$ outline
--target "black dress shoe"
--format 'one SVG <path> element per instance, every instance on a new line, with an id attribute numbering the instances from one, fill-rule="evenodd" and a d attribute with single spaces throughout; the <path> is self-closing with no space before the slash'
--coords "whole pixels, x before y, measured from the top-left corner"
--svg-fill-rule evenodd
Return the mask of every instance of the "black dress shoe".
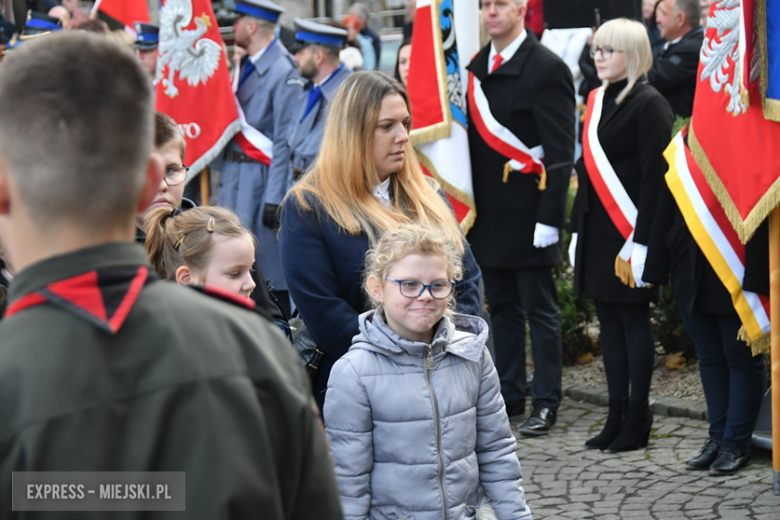
<path id="1" fill-rule="evenodd" d="M 530 418 L 519 428 L 519 432 L 525 436 L 541 436 L 548 435 L 553 425 L 555 425 L 557 418 L 556 412 L 546 407 L 541 407 L 534 410 L 534 411 Z"/>
<path id="2" fill-rule="evenodd" d="M 506 409 L 507 415 L 511 423 L 512 422 L 519 422 L 524 418 L 525 414 L 525 406 L 517 407 L 507 406 Z"/>
<path id="3" fill-rule="evenodd" d="M 730 475 L 745 467 L 750 463 L 751 457 L 749 452 L 744 453 L 738 450 L 727 448 L 721 448 L 715 460 L 709 468 L 709 475 L 713 476 Z"/>
<path id="4" fill-rule="evenodd" d="M 686 462 L 686 470 L 708 470 L 717 457 L 721 446 L 721 441 L 713 438 L 709 438 L 697 456 L 691 459 Z"/>

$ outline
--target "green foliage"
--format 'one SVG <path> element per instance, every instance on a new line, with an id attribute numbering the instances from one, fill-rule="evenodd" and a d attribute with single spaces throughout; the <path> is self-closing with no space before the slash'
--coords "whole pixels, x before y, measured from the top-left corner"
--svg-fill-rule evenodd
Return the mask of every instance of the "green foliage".
<path id="1" fill-rule="evenodd" d="M 561 269 L 557 269 L 555 275 L 560 316 L 563 351 L 563 365 L 568 366 L 576 364 L 578 357 L 589 352 L 596 354 L 593 343 L 587 334 L 588 324 L 593 321 L 595 314 L 595 308 L 591 300 L 575 297 L 573 269 L 569 263 L 567 252 L 571 238 L 571 234 L 568 229 L 564 229 L 563 244 L 565 262 Z M 570 220 L 571 212 L 576 193 L 576 188 L 569 188 L 566 213 L 567 221 Z"/>
<path id="2" fill-rule="evenodd" d="M 587 334 L 587 326 L 593 319 L 595 315 L 595 309 L 592 301 L 582 298 L 575 298 L 574 277 L 570 267 L 568 269 L 557 271 L 556 280 L 563 350 L 563 366 L 570 366 L 576 364 L 578 357 L 589 352 L 596 354 L 593 343 Z"/>
<path id="3" fill-rule="evenodd" d="M 680 116 L 676 116 L 676 119 L 673 126 L 672 134 L 672 138 L 677 135 L 678 132 L 687 124 L 691 121 L 691 117 L 684 118 Z"/>
<path id="4" fill-rule="evenodd" d="M 663 348 L 665 354 L 682 352 L 688 360 L 697 358 L 694 345 L 685 328 L 675 300 L 672 294 L 671 287 L 667 285 L 663 287 L 662 295 L 660 301 L 651 305 L 651 318 L 655 339 Z"/>

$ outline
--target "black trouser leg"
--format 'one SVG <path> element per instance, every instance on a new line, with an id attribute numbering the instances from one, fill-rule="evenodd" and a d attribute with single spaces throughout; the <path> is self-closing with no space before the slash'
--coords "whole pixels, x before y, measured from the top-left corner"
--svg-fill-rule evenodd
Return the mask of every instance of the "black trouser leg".
<path id="1" fill-rule="evenodd" d="M 514 270 L 517 284 L 517 292 L 529 323 L 534 369 L 534 378 L 532 384 L 532 400 L 535 411 L 543 406 L 557 412 L 562 396 L 562 346 L 556 286 L 551 268 L 527 268 Z"/>
<path id="2" fill-rule="evenodd" d="M 525 336 L 526 318 L 520 304 L 513 270 L 500 268 L 481 268 L 485 287 L 485 294 L 490 308 L 495 354 L 495 365 L 500 378 L 502 395 L 508 408 L 525 408 L 526 374 Z"/>
<path id="3" fill-rule="evenodd" d="M 695 345 L 699 359 L 700 372 L 707 402 L 711 437 L 722 441 L 722 447 L 749 452 L 752 433 L 756 423 L 766 387 L 766 367 L 763 355 L 753 357 L 750 348 L 743 342 L 736 339 L 741 322 L 737 314 L 721 315 L 695 313 L 690 314 L 680 309 L 685 326 Z"/>
<path id="4" fill-rule="evenodd" d="M 610 399 L 618 399 L 626 397 L 630 386 L 630 402 L 637 404 L 648 401 L 654 361 L 654 342 L 649 313 L 649 305 L 645 303 L 615 303 L 595 302 L 597 313 L 601 327 L 601 338 L 604 364 L 607 377 Z"/>

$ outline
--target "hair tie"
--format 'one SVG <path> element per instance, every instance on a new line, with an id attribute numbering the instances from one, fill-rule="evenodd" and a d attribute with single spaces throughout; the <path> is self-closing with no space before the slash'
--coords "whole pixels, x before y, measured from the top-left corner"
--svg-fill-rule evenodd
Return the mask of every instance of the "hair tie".
<path id="1" fill-rule="evenodd" d="M 173 247 L 174 247 L 175 250 L 178 251 L 186 236 L 186 234 L 183 234 L 176 242 Z"/>
<path id="2" fill-rule="evenodd" d="M 214 216 L 211 216 L 208 222 L 206 229 L 209 233 L 213 233 L 215 228 L 215 220 Z"/>

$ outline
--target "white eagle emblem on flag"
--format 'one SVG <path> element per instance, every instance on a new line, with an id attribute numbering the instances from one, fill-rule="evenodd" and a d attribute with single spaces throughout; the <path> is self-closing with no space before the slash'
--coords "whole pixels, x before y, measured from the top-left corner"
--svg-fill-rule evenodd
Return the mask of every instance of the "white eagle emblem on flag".
<path id="1" fill-rule="evenodd" d="M 714 92 L 719 93 L 723 87 L 730 98 L 727 110 L 736 116 L 747 110 L 740 97 L 740 75 L 738 70 L 730 70 L 732 66 L 737 67 L 740 61 L 740 0 L 720 0 L 715 2 L 715 8 L 708 17 L 707 28 L 715 28 L 716 32 L 714 37 L 707 37 L 705 32 L 705 38 L 700 55 L 702 66 L 701 81 L 710 79 L 710 85 Z M 757 63 L 752 63 L 751 68 L 751 83 L 754 77 L 758 72 Z"/>
<path id="2" fill-rule="evenodd" d="M 178 71 L 180 80 L 186 79 L 189 85 L 194 87 L 201 83 L 206 83 L 219 67 L 222 48 L 218 43 L 210 39 L 202 37 L 211 25 L 210 19 L 205 13 L 194 20 L 197 27 L 193 30 L 186 30 L 192 20 L 192 4 L 190 0 L 167 0 L 160 13 L 160 33 L 159 54 L 156 75 L 156 81 L 162 80 L 165 94 L 172 98 L 176 97 L 179 91 L 174 84 L 174 74 Z M 168 77 L 164 79 L 163 70 L 168 65 Z"/>

